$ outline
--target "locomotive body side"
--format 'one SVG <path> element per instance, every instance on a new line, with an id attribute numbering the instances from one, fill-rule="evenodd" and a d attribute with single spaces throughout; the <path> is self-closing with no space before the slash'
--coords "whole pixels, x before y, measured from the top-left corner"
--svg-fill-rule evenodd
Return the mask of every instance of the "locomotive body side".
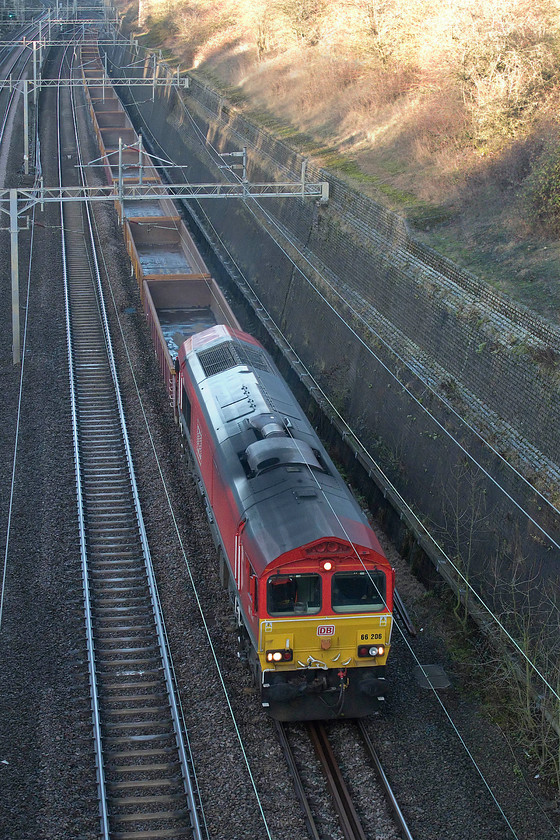
<path id="1" fill-rule="evenodd" d="M 295 399 L 264 349 L 249 335 L 220 325 L 190 338 L 179 350 L 179 402 L 181 423 L 189 439 L 225 572 L 249 661 L 261 690 L 261 702 L 271 716 L 283 721 L 365 715 L 377 709 L 385 691 L 384 672 L 390 646 L 394 576 L 374 534 Z"/>

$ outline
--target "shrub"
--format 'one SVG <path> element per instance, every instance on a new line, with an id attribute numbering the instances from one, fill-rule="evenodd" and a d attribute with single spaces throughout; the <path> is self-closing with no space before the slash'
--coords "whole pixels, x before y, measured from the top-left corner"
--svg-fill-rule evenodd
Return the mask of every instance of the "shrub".
<path id="1" fill-rule="evenodd" d="M 552 233 L 560 233 L 560 146 L 557 142 L 546 147 L 534 165 L 531 173 L 525 182 L 524 191 L 527 207 L 531 220 L 535 223 L 540 224 Z"/>

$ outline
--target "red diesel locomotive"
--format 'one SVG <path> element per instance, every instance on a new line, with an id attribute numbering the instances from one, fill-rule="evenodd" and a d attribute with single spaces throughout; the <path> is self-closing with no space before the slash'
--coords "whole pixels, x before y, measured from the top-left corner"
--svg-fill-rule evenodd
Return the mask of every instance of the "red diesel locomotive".
<path id="1" fill-rule="evenodd" d="M 220 554 L 221 575 L 232 596 L 242 641 L 267 713 L 280 721 L 364 716 L 377 709 L 385 691 L 385 665 L 390 646 L 394 573 L 367 521 L 269 355 L 253 337 L 233 328 L 218 324 L 191 337 L 181 345 L 178 358 L 178 396 L 181 424 L 190 444 Z"/>

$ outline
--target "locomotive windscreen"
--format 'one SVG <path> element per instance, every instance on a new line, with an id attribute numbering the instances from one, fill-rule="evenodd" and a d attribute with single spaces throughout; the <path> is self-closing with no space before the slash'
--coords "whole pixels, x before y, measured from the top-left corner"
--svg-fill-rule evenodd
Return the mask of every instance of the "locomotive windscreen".
<path id="1" fill-rule="evenodd" d="M 353 571 L 333 574 L 332 587 L 332 605 L 333 611 L 338 613 L 353 612 L 376 612 L 385 609 L 385 575 L 381 572 L 377 571 L 359 572 Z"/>

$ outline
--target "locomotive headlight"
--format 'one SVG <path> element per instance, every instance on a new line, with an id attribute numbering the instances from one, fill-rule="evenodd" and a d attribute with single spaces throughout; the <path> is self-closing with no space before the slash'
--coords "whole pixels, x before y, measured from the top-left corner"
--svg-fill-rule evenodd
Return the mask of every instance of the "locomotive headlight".
<path id="1" fill-rule="evenodd" d="M 326 571 L 330 571 L 333 569 L 333 565 L 331 561 L 325 561 L 323 564 L 323 569 Z"/>
<path id="2" fill-rule="evenodd" d="M 363 645 L 358 646 L 358 657 L 362 658 L 367 657 L 372 657 L 383 656 L 385 652 L 385 648 L 384 645 L 375 645 L 371 646 Z"/>
<path id="3" fill-rule="evenodd" d="M 265 656 L 267 662 L 275 663 L 285 661 L 292 661 L 293 657 L 293 651 L 287 648 L 280 650 L 267 650 Z"/>

